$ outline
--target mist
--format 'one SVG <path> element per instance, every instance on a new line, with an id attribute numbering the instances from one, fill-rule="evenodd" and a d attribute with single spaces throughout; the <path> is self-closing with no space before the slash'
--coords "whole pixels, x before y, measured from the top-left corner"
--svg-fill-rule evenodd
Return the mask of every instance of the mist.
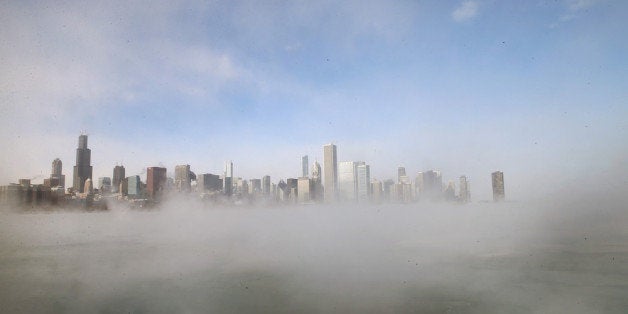
<path id="1" fill-rule="evenodd" d="M 271 207 L 209 207 L 199 202 L 174 199 L 155 210 L 133 210 L 114 208 L 106 212 L 3 213 L 0 220 L 0 307 L 6 312 L 200 313 L 258 312 L 355 313 L 371 312 L 538 313 L 562 312 L 577 313 L 623 313 L 628 306 L 628 214 L 618 191 L 592 194 L 581 193 L 579 198 L 550 198 L 540 201 L 495 203 L 451 204 L 322 205 Z"/>

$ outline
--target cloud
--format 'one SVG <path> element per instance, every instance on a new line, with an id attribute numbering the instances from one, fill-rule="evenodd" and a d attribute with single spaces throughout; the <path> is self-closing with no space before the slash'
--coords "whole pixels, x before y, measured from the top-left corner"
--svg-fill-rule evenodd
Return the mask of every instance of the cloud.
<path id="1" fill-rule="evenodd" d="M 457 22 L 462 22 L 467 21 L 475 17 L 478 13 L 479 4 L 475 1 L 463 1 L 452 13 L 452 18 Z"/>
<path id="2" fill-rule="evenodd" d="M 578 18 L 582 11 L 586 10 L 592 7 L 600 2 L 600 0 L 567 0 L 565 3 L 565 11 L 559 16 L 558 21 L 550 25 L 551 28 L 555 28 L 562 23 L 568 22 Z"/>

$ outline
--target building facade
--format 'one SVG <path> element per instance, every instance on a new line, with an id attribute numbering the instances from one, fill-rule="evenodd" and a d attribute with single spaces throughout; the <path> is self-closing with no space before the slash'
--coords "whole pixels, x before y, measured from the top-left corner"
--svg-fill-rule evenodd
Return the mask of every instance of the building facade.
<path id="1" fill-rule="evenodd" d="M 85 181 L 92 178 L 91 151 L 88 147 L 88 139 L 87 135 L 83 134 L 79 136 L 78 147 L 76 151 L 76 165 L 74 166 L 73 181 L 73 187 L 75 191 L 82 192 L 84 188 Z"/>
<path id="2" fill-rule="evenodd" d="M 338 171 L 337 154 L 337 150 L 336 145 L 332 144 L 328 144 L 323 146 L 324 163 L 323 165 L 324 169 L 323 186 L 324 186 L 325 200 L 327 202 L 332 202 L 337 199 L 338 183 Z"/>

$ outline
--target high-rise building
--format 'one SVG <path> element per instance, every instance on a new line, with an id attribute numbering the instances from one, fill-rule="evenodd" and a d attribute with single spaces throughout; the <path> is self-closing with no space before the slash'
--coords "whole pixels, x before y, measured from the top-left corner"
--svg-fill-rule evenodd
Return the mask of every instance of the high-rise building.
<path id="1" fill-rule="evenodd" d="M 312 188 L 312 194 L 311 198 L 315 201 L 320 203 L 323 199 L 322 175 L 320 164 L 316 161 L 315 161 L 312 167 L 312 175 L 311 173 L 313 187 Z"/>
<path id="2" fill-rule="evenodd" d="M 218 175 L 210 174 L 201 174 L 197 176 L 197 193 L 217 192 L 222 190 L 223 185 L 222 181 Z"/>
<path id="3" fill-rule="evenodd" d="M 309 172 L 308 166 L 309 167 L 308 155 L 304 155 L 306 156 L 302 156 L 301 160 L 302 166 L 302 177 L 307 177 Z"/>
<path id="4" fill-rule="evenodd" d="M 167 177 L 166 168 L 160 167 L 147 167 L 147 186 L 146 188 L 147 196 L 152 199 L 159 199 L 162 195 L 167 186 L 168 177 Z"/>
<path id="5" fill-rule="evenodd" d="M 363 162 L 357 165 L 357 197 L 358 201 L 363 202 L 369 201 L 371 193 L 370 166 L 363 163 Z"/>
<path id="6" fill-rule="evenodd" d="M 383 190 L 382 189 L 382 182 L 379 181 L 375 179 L 374 178 L 371 182 L 371 201 L 376 204 L 381 203 Z"/>
<path id="7" fill-rule="evenodd" d="M 84 185 L 86 180 L 92 178 L 91 151 L 87 146 L 88 139 L 87 135 L 83 134 L 79 136 L 78 147 L 76 151 L 76 165 L 74 166 L 73 181 L 73 189 L 81 193 L 84 189 Z"/>
<path id="8" fill-rule="evenodd" d="M 434 201 L 439 200 L 443 197 L 442 188 L 442 177 L 440 171 L 429 170 L 421 173 L 417 177 L 416 187 L 418 190 L 418 195 L 421 200 L 427 200 Z"/>
<path id="9" fill-rule="evenodd" d="M 124 166 L 120 165 L 116 165 L 113 170 L 112 188 L 112 192 L 116 193 L 120 192 L 119 190 L 120 184 L 125 177 L 125 170 Z"/>
<path id="10" fill-rule="evenodd" d="M 506 200 L 505 199 L 505 194 L 504 181 L 503 172 L 499 171 L 497 171 L 492 173 L 492 180 L 493 198 L 495 202 L 502 201 Z"/>
<path id="11" fill-rule="evenodd" d="M 398 169 L 398 178 L 397 183 L 402 183 L 402 177 L 404 177 L 406 176 L 406 172 L 405 167 L 401 166 L 399 166 Z"/>
<path id="12" fill-rule="evenodd" d="M 262 190 L 262 183 L 261 179 L 252 179 L 250 180 L 249 189 L 249 194 L 256 195 L 257 195 L 261 194 Z"/>
<path id="13" fill-rule="evenodd" d="M 266 175 L 262 177 L 262 194 L 265 196 L 269 196 L 271 192 L 271 180 L 270 176 Z"/>
<path id="14" fill-rule="evenodd" d="M 338 182 L 338 171 L 337 154 L 337 150 L 336 145 L 332 144 L 328 144 L 323 146 L 324 154 L 324 185 L 325 201 L 329 202 L 337 200 Z"/>
<path id="15" fill-rule="evenodd" d="M 136 176 L 131 176 L 126 178 L 127 184 L 127 195 L 131 198 L 140 198 L 142 194 L 141 187 L 141 183 L 139 175 L 134 175 Z"/>
<path id="16" fill-rule="evenodd" d="M 339 198 L 344 201 L 353 201 L 357 200 L 357 171 L 358 163 L 350 161 L 343 162 L 338 162 L 338 184 Z"/>
<path id="17" fill-rule="evenodd" d="M 107 194 L 111 192 L 112 186 L 112 182 L 110 177 L 99 177 L 98 179 L 98 183 L 97 187 L 101 195 L 102 194 Z"/>
<path id="18" fill-rule="evenodd" d="M 304 203 L 312 201 L 311 200 L 312 190 L 313 186 L 311 181 L 313 181 L 307 177 L 300 177 L 297 182 L 298 188 L 298 194 L 297 192 L 299 204 L 300 203 Z"/>
<path id="19" fill-rule="evenodd" d="M 297 202 L 298 192 L 298 179 L 294 178 L 289 178 L 286 180 L 287 188 L 288 192 L 289 190 L 289 197 L 293 202 Z"/>
<path id="20" fill-rule="evenodd" d="M 233 185 L 233 162 L 230 160 L 225 162 L 225 165 L 223 177 L 223 191 L 227 196 L 231 196 L 232 195 Z"/>
<path id="21" fill-rule="evenodd" d="M 56 158 L 52 163 L 52 169 L 50 179 L 51 184 L 50 185 L 51 187 L 58 186 L 65 188 L 65 175 L 62 174 L 62 163 L 60 159 Z"/>
<path id="22" fill-rule="evenodd" d="M 467 180 L 466 176 L 462 175 L 459 179 L 459 198 L 460 202 L 465 203 L 469 202 L 470 200 L 470 190 L 469 183 Z"/>
<path id="23" fill-rule="evenodd" d="M 176 165 L 175 168 L 175 182 L 174 180 L 176 190 L 180 192 L 189 192 L 191 189 L 192 173 L 190 170 L 190 165 Z"/>

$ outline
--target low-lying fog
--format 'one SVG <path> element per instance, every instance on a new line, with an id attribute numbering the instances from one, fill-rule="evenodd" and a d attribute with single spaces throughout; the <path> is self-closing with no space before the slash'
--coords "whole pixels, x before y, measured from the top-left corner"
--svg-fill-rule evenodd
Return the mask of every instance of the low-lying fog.
<path id="1" fill-rule="evenodd" d="M 319 312 L 524 313 L 626 313 L 628 309 L 628 213 L 620 202 L 585 198 L 585 201 L 454 205 L 432 204 L 349 206 L 304 206 L 269 208 L 206 208 L 190 203 L 169 204 L 160 210 L 140 211 L 113 209 L 109 212 L 4 213 L 0 214 L 0 308 L 5 312 L 145 313 L 260 312 L 315 313 Z"/>

